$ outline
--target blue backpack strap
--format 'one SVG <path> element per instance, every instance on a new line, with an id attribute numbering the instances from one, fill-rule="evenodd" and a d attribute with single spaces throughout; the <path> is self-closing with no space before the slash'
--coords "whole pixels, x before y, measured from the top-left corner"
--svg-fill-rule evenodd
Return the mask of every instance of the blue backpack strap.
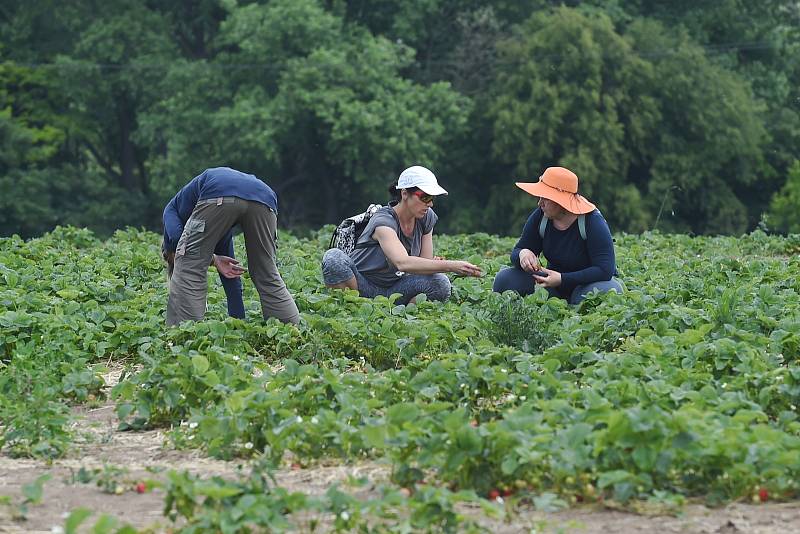
<path id="1" fill-rule="evenodd" d="M 548 223 L 549 219 L 543 214 L 539 227 L 539 232 L 540 238 L 544 238 L 546 227 Z"/>
<path id="2" fill-rule="evenodd" d="M 587 239 L 586 226 L 586 214 L 580 214 L 577 219 L 578 223 L 579 232 L 581 237 L 584 241 Z M 539 232 L 540 238 L 544 238 L 546 227 L 548 223 L 549 219 L 543 215 L 539 227 Z"/>

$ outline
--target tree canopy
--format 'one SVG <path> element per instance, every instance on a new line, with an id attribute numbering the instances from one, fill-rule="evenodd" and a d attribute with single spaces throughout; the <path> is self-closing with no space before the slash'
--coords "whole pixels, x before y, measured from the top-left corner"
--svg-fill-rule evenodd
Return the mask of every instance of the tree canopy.
<path id="1" fill-rule="evenodd" d="M 179 0 L 138 2 L 82 0 L 67 3 L 10 1 L 0 11 L 0 233 L 34 236 L 62 223 L 86 226 L 105 234 L 125 225 L 159 228 L 162 208 L 177 189 L 207 167 L 226 165 L 259 175 L 279 193 L 282 225 L 297 229 L 318 228 L 387 198 L 385 188 L 407 165 L 428 165 L 451 194 L 437 205 L 441 231 L 516 234 L 536 201 L 514 187 L 514 181 L 534 181 L 548 165 L 568 166 L 580 176 L 582 192 L 599 206 L 614 231 L 662 230 L 706 234 L 745 232 L 762 223 L 777 231 L 796 231 L 798 150 L 800 143 L 800 11 L 795 1 L 770 0 L 756 4 L 742 0 L 656 2 L 648 0 L 583 1 L 325 0 Z"/>

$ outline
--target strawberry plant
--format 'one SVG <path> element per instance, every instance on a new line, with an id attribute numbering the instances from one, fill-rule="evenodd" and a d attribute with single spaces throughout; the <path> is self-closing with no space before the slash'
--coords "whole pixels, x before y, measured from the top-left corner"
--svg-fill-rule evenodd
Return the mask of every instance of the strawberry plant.
<path id="1" fill-rule="evenodd" d="M 325 231 L 306 239 L 281 234 L 281 272 L 303 315 L 297 326 L 261 320 L 259 300 L 252 284 L 244 283 L 247 320 L 228 318 L 219 280 L 210 276 L 206 320 L 166 329 L 163 318 L 167 291 L 157 235 L 139 230 L 120 231 L 104 243 L 85 230 L 61 228 L 38 239 L 0 238 L 0 451 L 14 456 L 59 457 L 69 450 L 71 408 L 100 401 L 108 391 L 124 428 L 164 428 L 176 446 L 195 448 L 218 458 L 259 458 L 271 467 L 346 462 L 370 458 L 389 463 L 397 487 L 366 508 L 341 492 L 319 501 L 275 490 L 268 480 L 202 481 L 176 476 L 170 510 L 191 524 L 241 526 L 240 519 L 283 525 L 289 510 L 323 510 L 342 531 L 401 506 L 408 525 L 463 525 L 452 505 L 456 495 L 488 496 L 492 490 L 544 509 L 609 499 L 663 506 L 697 497 L 716 503 L 766 494 L 769 501 L 797 498 L 800 460 L 800 301 L 800 261 L 795 257 L 796 239 L 755 233 L 738 238 L 670 236 L 653 233 L 617 236 L 618 267 L 629 291 L 623 294 L 592 295 L 576 307 L 538 291 L 528 297 L 490 292 L 493 275 L 506 264 L 514 239 L 481 235 L 436 237 L 436 248 L 445 255 L 470 258 L 488 273 L 484 278 L 454 278 L 451 300 L 399 306 L 395 298 L 362 299 L 353 291 L 330 291 L 321 286 L 319 266 Z M 109 393 L 102 376 L 109 364 L 125 370 Z M 260 502 L 253 494 L 269 486 L 269 501 Z M 243 515 L 227 516 L 226 505 Z M 264 514 L 249 507 L 259 502 Z"/>

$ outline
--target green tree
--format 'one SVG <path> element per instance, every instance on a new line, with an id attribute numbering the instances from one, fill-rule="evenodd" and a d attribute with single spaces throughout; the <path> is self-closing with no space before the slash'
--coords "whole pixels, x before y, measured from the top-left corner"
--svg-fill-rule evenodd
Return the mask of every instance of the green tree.
<path id="1" fill-rule="evenodd" d="M 579 176 L 583 193 L 597 203 L 614 228 L 636 231 L 652 226 L 661 206 L 677 216 L 661 223 L 663 228 L 691 230 L 698 233 L 739 232 L 747 228 L 747 213 L 739 195 L 745 195 L 758 170 L 766 133 L 759 117 L 761 109 L 745 81 L 708 60 L 701 49 L 685 35 L 666 32 L 659 23 L 642 19 L 632 22 L 621 35 L 606 15 L 585 15 L 575 9 L 563 8 L 534 15 L 519 28 L 515 37 L 502 44 L 502 60 L 490 113 L 494 128 L 493 153 L 499 161 L 513 164 L 518 179 L 535 181 L 543 168 L 558 164 L 574 169 Z M 526 200 L 502 200 L 512 196 L 508 185 L 496 186 L 496 209 L 511 205 L 520 221 L 531 204 Z"/>
<path id="2" fill-rule="evenodd" d="M 49 218 L 103 228 L 105 232 L 127 224 L 154 226 L 162 207 L 151 200 L 151 182 L 147 164 L 153 147 L 142 144 L 137 137 L 139 115 L 159 97 L 160 81 L 167 66 L 179 56 L 179 48 L 170 40 L 173 34 L 180 36 L 181 32 L 172 30 L 168 23 L 172 19 L 140 2 L 80 0 L 63 6 L 46 1 L 14 5 L 0 27 L 10 42 L 20 44 L 10 55 L 24 61 L 47 78 L 50 92 L 62 101 L 59 114 L 67 126 L 65 130 L 70 151 L 69 171 L 58 169 L 60 185 L 71 175 L 78 177 L 72 186 L 78 194 L 73 203 L 79 210 L 66 207 Z M 52 184 L 41 184 L 42 192 L 49 186 L 58 195 L 59 189 Z"/>
<path id="3" fill-rule="evenodd" d="M 769 228 L 784 233 L 800 233 L 800 160 L 796 160 L 790 169 L 785 185 L 772 198 L 766 220 L 766 222 Z"/>
<path id="4" fill-rule="evenodd" d="M 767 138 L 763 146 L 763 162 L 757 172 L 759 176 L 759 187 L 748 190 L 746 207 L 750 226 L 755 225 L 774 191 L 780 187 L 789 167 L 795 159 L 800 141 L 800 60 L 800 9 L 794 0 L 767 0 L 760 2 L 750 2 L 746 0 L 717 0 L 709 1 L 683 0 L 668 2 L 649 0 L 620 0 L 621 7 L 628 15 L 658 19 L 667 27 L 682 28 L 703 50 L 709 61 L 739 76 L 750 83 L 753 93 L 764 104 L 760 121 L 766 126 Z"/>
<path id="5" fill-rule="evenodd" d="M 120 225 L 138 223 L 138 214 L 123 202 L 124 197 L 109 190 L 103 171 L 92 169 L 83 157 L 84 151 L 69 137 L 74 125 L 65 111 L 70 104 L 63 96 L 49 70 L 6 62 L 0 66 L 0 164 L 0 189 L 5 192 L 0 199 L 0 234 L 9 235 L 15 233 L 28 237 L 40 234 L 59 224 L 86 226 L 100 232 L 106 232 Z"/>
<path id="6" fill-rule="evenodd" d="M 66 138 L 66 132 L 53 123 L 53 116 L 46 112 L 42 103 L 47 101 L 45 80 L 42 74 L 9 62 L 0 65 L 0 152 L 0 188 L 4 192 L 0 199 L 0 234 L 7 235 L 17 233 L 26 237 L 45 231 L 57 222 L 53 207 L 52 186 L 46 176 L 48 166 L 54 164 Z"/>
<path id="7" fill-rule="evenodd" d="M 146 168 L 150 147 L 137 142 L 135 136 L 138 126 L 138 116 L 141 110 L 147 108 L 160 95 L 156 89 L 163 74 L 164 65 L 174 60 L 178 54 L 175 46 L 168 38 L 170 30 L 162 16 L 139 4 L 124 2 L 104 2 L 81 32 L 70 57 L 60 57 L 58 62 L 62 93 L 75 103 L 70 110 L 73 121 L 77 126 L 74 137 L 90 153 L 92 162 L 105 172 L 111 187 L 123 193 L 133 209 L 149 214 L 159 211 L 148 202 L 150 186 Z"/>
<path id="8" fill-rule="evenodd" d="M 633 51 L 629 43 L 616 33 L 610 20 L 603 15 L 590 17 L 573 9 L 561 8 L 551 12 L 536 14 L 518 28 L 513 37 L 503 42 L 501 48 L 501 62 L 494 90 L 495 97 L 488 111 L 493 121 L 493 153 L 500 162 L 514 164 L 515 179 L 495 187 L 494 195 L 512 201 L 492 200 L 499 207 L 511 204 L 517 228 L 531 204 L 509 187 L 513 181 L 535 181 L 546 166 L 561 165 L 574 169 L 581 179 L 581 192 L 594 200 L 616 228 L 643 230 L 646 211 L 638 197 L 638 191 L 627 183 L 628 173 L 634 163 L 635 152 L 627 148 L 643 145 L 644 138 L 660 120 L 657 102 L 644 93 L 652 78 L 652 66 Z"/>
<path id="9" fill-rule="evenodd" d="M 413 50 L 350 25 L 312 0 L 281 1 L 232 7 L 220 29 L 214 58 L 201 65 L 174 68 L 166 83 L 181 90 L 156 104 L 142 122 L 152 145 L 157 136 L 165 140 L 165 148 L 150 164 L 172 177 L 191 162 L 204 161 L 214 164 L 235 164 L 266 179 L 281 195 L 282 221 L 315 225 L 332 222 L 372 201 L 384 199 L 386 185 L 405 165 L 416 163 L 435 165 L 443 156 L 444 141 L 464 127 L 469 103 L 443 82 L 427 86 L 413 83 L 400 74 L 412 60 Z M 208 78 L 186 74 L 205 68 Z M 213 94 L 201 101 L 201 95 L 211 93 L 206 81 L 214 86 Z"/>
<path id="10" fill-rule="evenodd" d="M 190 59 L 206 59 L 212 56 L 213 50 L 213 42 L 219 31 L 219 27 L 226 14 L 222 0 L 158 0 L 146 2 L 148 6 L 152 11 L 162 14 L 173 35 L 174 41 L 181 52 L 182 57 Z"/>
<path id="11" fill-rule="evenodd" d="M 133 3 L 120 0 L 10 1 L 0 7 L 0 53 L 3 59 L 0 118 L 0 177 L 4 190 L 0 231 L 32 235 L 67 222 L 107 232 L 125 224 L 159 226 L 162 205 L 184 183 L 207 166 L 228 165 L 259 174 L 280 192 L 282 224 L 313 226 L 334 221 L 384 196 L 383 187 L 408 163 L 431 165 L 453 194 L 436 208 L 442 216 L 441 230 L 515 233 L 534 201 L 514 189 L 514 180 L 535 179 L 546 165 L 572 166 L 581 177 L 585 193 L 599 205 L 616 230 L 658 229 L 702 233 L 736 233 L 753 226 L 787 178 L 800 141 L 800 10 L 793 0 L 717 0 L 661 2 L 653 0 L 411 0 L 405 3 L 386 0 L 147 0 Z"/>
<path id="12" fill-rule="evenodd" d="M 651 213 L 657 205 L 664 205 L 676 216 L 663 221 L 662 229 L 703 233 L 741 233 L 751 226 L 746 204 L 761 185 L 759 176 L 764 174 L 764 153 L 768 139 L 764 123 L 764 104 L 755 97 L 747 80 L 711 60 L 699 46 L 682 33 L 668 34 L 659 23 L 641 19 L 629 27 L 626 36 L 635 48 L 653 66 L 653 80 L 646 95 L 657 102 L 661 118 L 656 127 L 648 131 L 638 152 L 637 159 L 646 181 L 632 179 L 645 194 Z"/>

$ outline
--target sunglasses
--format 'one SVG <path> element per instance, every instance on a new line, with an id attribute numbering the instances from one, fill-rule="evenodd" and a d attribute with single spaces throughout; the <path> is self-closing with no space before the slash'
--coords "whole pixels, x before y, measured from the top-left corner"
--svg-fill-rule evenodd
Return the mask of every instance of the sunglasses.
<path id="1" fill-rule="evenodd" d="M 417 196 L 423 203 L 432 203 L 434 200 L 434 196 L 426 193 L 423 191 L 419 189 L 415 191 L 414 190 L 413 195 Z"/>

